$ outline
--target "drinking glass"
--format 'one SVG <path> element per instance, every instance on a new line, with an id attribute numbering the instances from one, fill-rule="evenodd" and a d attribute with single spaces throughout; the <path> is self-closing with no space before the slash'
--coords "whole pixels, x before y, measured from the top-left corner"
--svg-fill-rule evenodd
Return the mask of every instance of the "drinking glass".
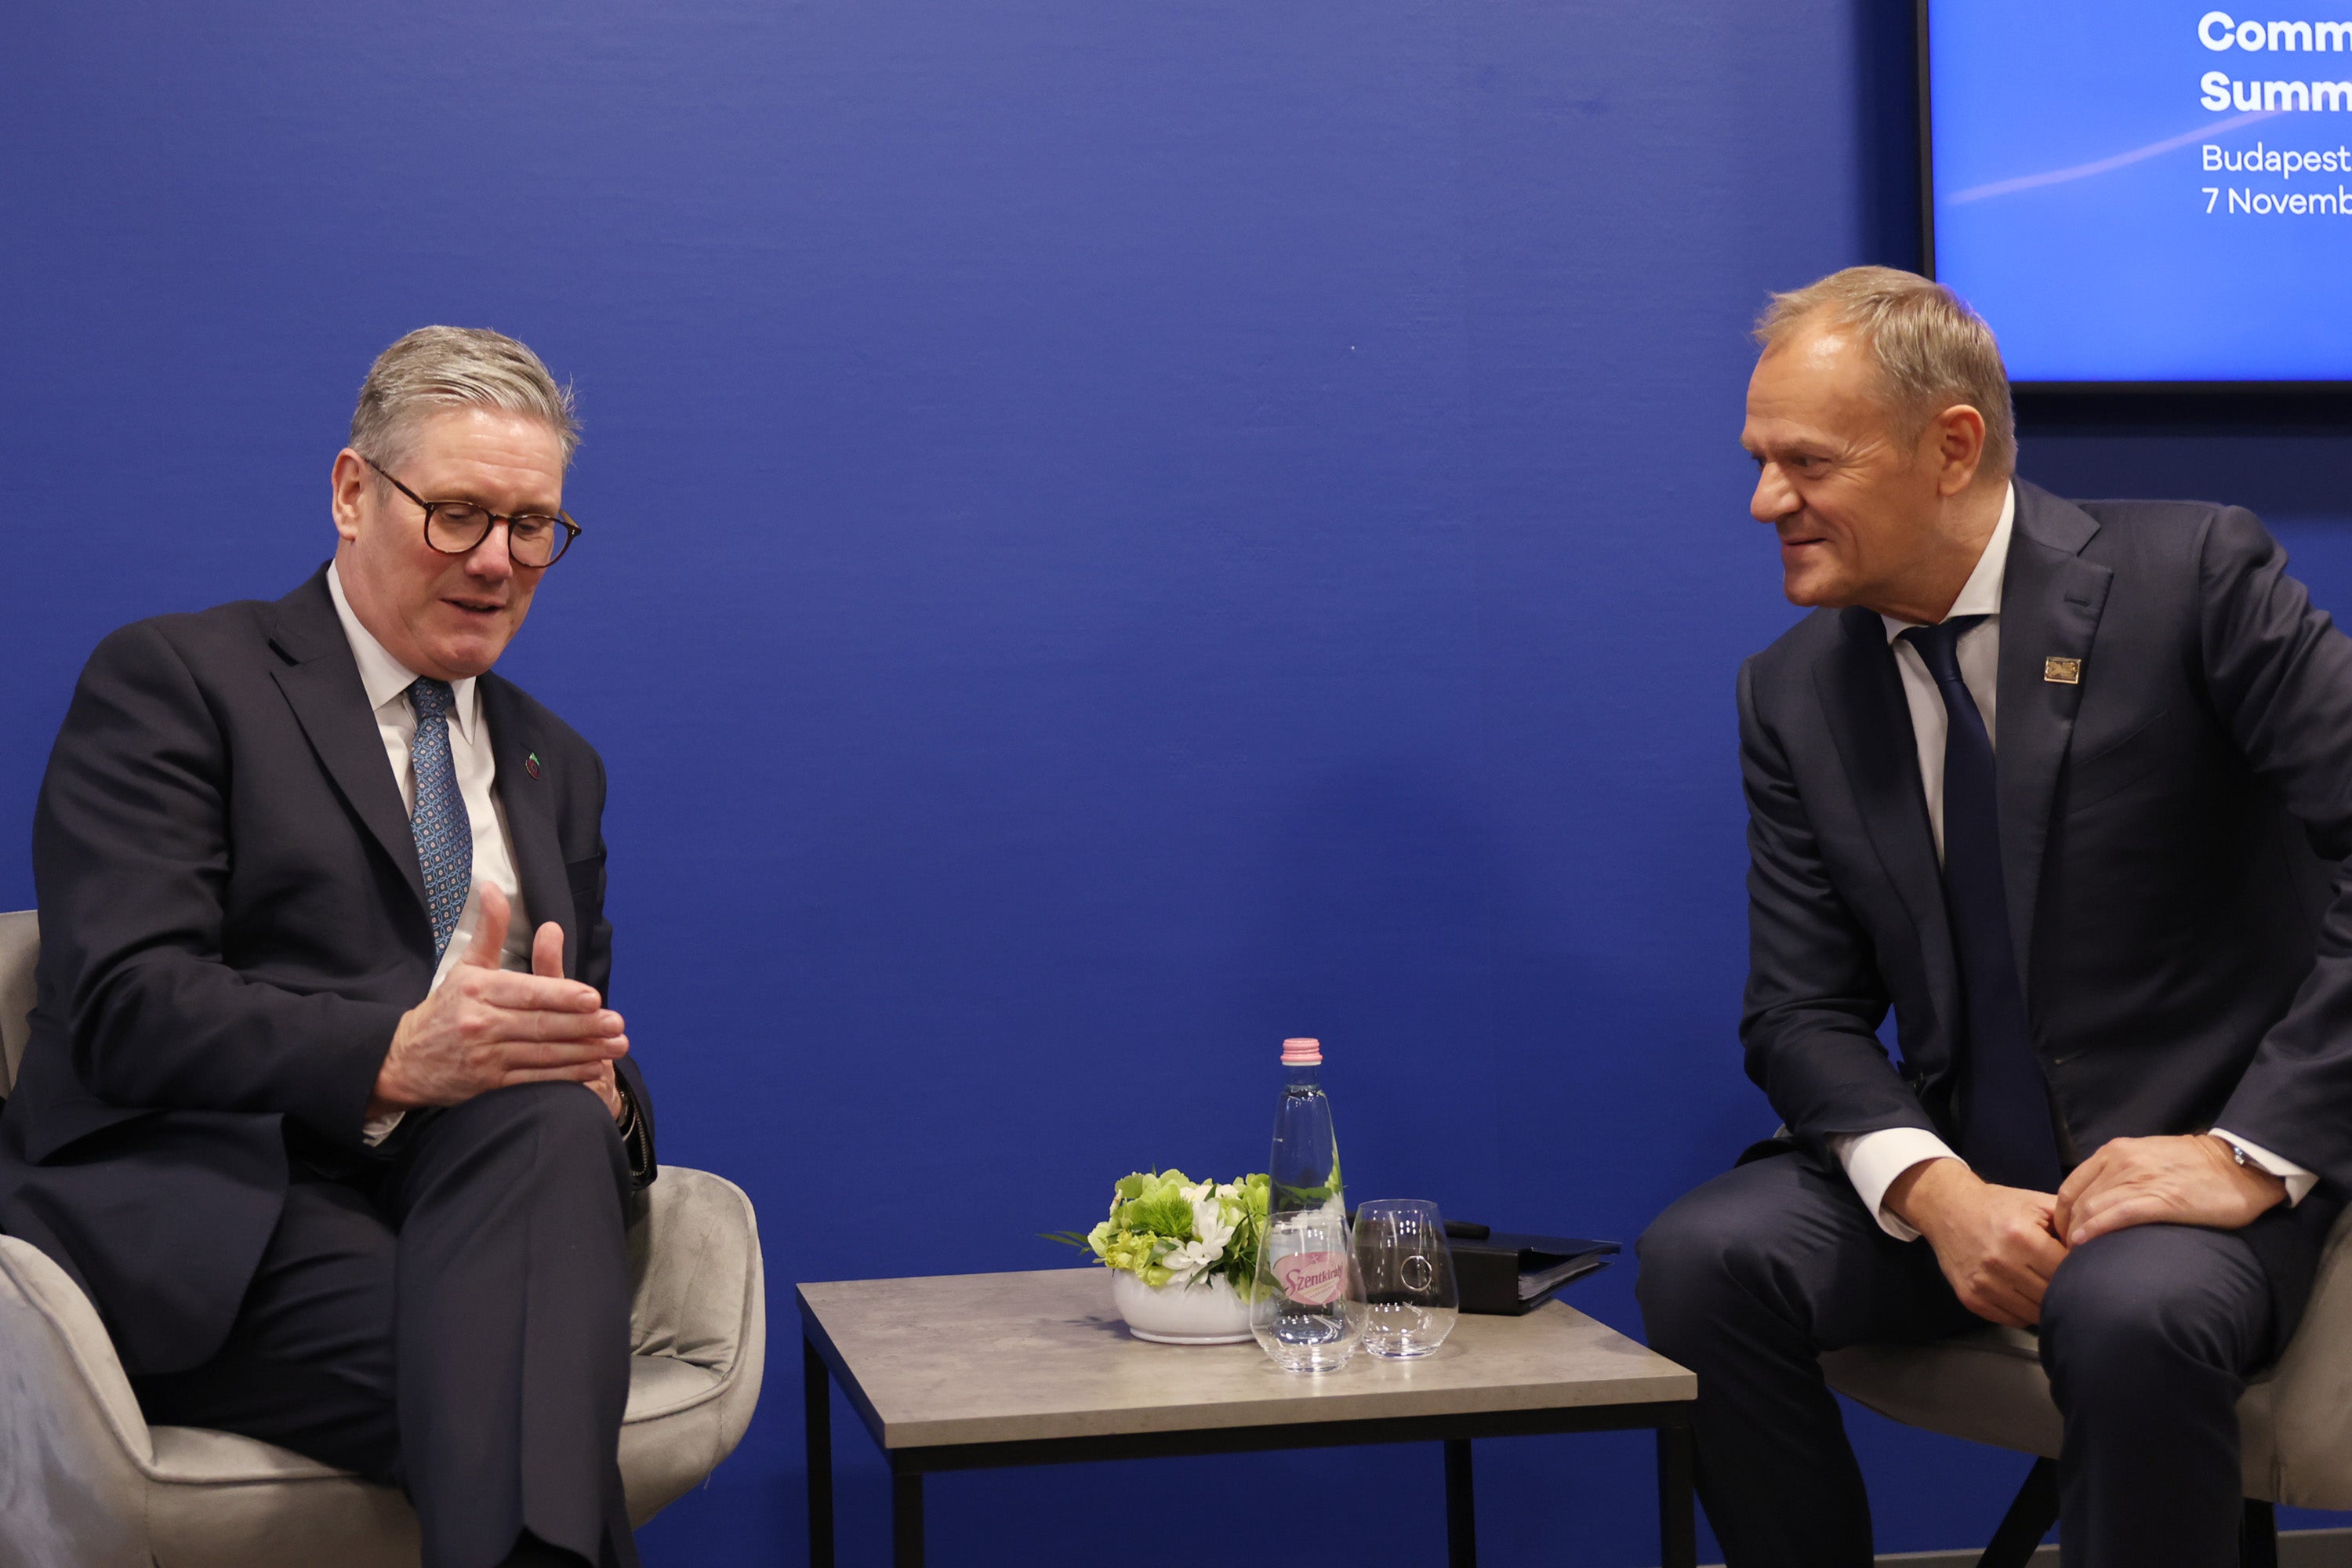
<path id="1" fill-rule="evenodd" d="M 1452 1331 L 1457 1318 L 1458 1299 L 1451 1254 L 1436 1204 L 1419 1200 L 1382 1200 L 1364 1203 L 1358 1211 L 1354 1239 L 1369 1309 L 1365 1346 L 1378 1355 L 1400 1359 L 1416 1358 L 1433 1353 Z"/>
<path id="2" fill-rule="evenodd" d="M 1258 1342 L 1277 1363 L 1293 1372 L 1325 1373 L 1344 1366 L 1357 1350 L 1366 1326 L 1362 1282 L 1352 1258 L 1347 1215 L 1336 1204 L 1325 1209 L 1280 1212 L 1269 1216 L 1262 1245 L 1252 1310 L 1252 1331 Z"/>

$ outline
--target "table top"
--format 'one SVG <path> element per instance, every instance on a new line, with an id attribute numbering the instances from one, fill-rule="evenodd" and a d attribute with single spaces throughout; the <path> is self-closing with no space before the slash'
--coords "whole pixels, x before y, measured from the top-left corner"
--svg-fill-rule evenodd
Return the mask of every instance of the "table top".
<path id="1" fill-rule="evenodd" d="M 1360 1352 L 1342 1370 L 1316 1375 L 1285 1372 L 1254 1344 L 1177 1347 L 1133 1339 L 1113 1305 L 1108 1269 L 1083 1268 L 803 1284 L 797 1289 L 806 1331 L 886 1449 L 1419 1416 L 1434 1416 L 1690 1401 L 1696 1394 L 1695 1374 L 1556 1300 L 1523 1318 L 1464 1315 L 1440 1351 L 1425 1358 L 1401 1362 Z"/>

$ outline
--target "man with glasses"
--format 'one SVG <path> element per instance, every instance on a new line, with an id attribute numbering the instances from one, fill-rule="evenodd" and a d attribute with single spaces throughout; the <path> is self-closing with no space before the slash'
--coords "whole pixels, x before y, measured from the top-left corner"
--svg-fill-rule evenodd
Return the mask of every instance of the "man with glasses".
<path id="1" fill-rule="evenodd" d="M 136 623 L 104 639 L 83 673 L 42 784 L 33 847 L 42 931 L 38 1004 L 16 1093 L 0 1112 L 0 1228 L 42 1247 L 98 1304 L 150 1422 L 236 1431 L 408 1490 L 432 1568 L 635 1563 L 615 1458 L 629 1369 L 625 1208 L 655 1172 L 650 1104 L 618 1016 L 603 1005 L 610 968 L 599 757 L 564 723 L 491 668 L 525 618 L 541 578 L 581 532 L 561 504 L 576 432 L 569 396 L 527 346 L 491 331 L 433 327 L 407 334 L 376 360 L 331 477 L 334 559 L 291 595 Z"/>

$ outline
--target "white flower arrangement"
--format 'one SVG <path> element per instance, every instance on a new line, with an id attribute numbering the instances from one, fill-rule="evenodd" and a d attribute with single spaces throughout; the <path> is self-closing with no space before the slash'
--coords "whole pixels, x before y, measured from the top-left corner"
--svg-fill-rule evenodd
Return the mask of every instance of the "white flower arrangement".
<path id="1" fill-rule="evenodd" d="M 1252 1297 L 1267 1210 L 1268 1179 L 1264 1173 L 1246 1175 L 1227 1183 L 1194 1182 L 1180 1170 L 1132 1173 L 1118 1182 L 1108 1216 L 1088 1233 L 1057 1232 L 1049 1238 L 1088 1249 L 1107 1268 L 1133 1274 L 1146 1286 L 1183 1288 L 1223 1276 L 1244 1301 Z"/>

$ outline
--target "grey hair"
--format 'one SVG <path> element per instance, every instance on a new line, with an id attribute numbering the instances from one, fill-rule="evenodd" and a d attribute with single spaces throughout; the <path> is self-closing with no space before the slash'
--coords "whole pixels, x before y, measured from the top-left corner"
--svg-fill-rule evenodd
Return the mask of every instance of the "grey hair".
<path id="1" fill-rule="evenodd" d="M 539 357 L 524 343 L 492 330 L 435 325 L 419 328 L 402 336 L 376 358 L 362 386 L 351 425 L 350 446 L 363 456 L 388 466 L 404 459 L 418 422 L 435 412 L 466 406 L 489 407 L 541 420 L 560 437 L 566 468 L 580 442 L 572 386 L 558 384 Z"/>
<path id="2" fill-rule="evenodd" d="M 1943 409 L 1963 402 L 1976 409 L 1986 423 L 1985 458 L 1988 470 L 2003 478 L 2014 472 L 2017 455 L 2015 416 L 2009 381 L 1993 332 L 1981 318 L 1946 286 L 1908 271 L 1865 265 L 1837 271 L 1804 288 L 1773 295 L 1753 331 L 1767 352 L 1818 319 L 1856 330 L 1871 349 L 1894 412 L 1917 434 Z"/>

